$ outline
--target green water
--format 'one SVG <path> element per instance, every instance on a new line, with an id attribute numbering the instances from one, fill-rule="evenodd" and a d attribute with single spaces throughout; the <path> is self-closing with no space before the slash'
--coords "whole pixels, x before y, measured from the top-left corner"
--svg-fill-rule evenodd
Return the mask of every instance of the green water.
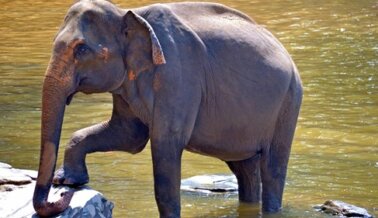
<path id="1" fill-rule="evenodd" d="M 274 0 L 267 2 L 262 0 L 236 1 L 220 1 L 245 12 L 274 33 L 291 53 L 301 73 L 305 91 L 303 104 L 290 161 L 287 183 L 284 196 L 284 208 L 281 213 L 271 217 L 325 217 L 314 212 L 311 207 L 328 199 L 337 199 L 365 207 L 374 215 L 378 216 L 378 28 L 378 2 L 374 0 Z M 46 2 L 41 0 L 11 1 L 0 0 L 0 161 L 9 163 L 15 167 L 34 169 L 38 167 L 39 153 L 41 89 L 44 72 L 49 59 L 53 38 L 71 1 Z M 137 155 L 116 152 L 92 154 L 86 158 L 91 179 L 90 186 L 104 193 L 106 197 L 115 203 L 114 217 L 158 217 L 153 192 L 150 151 L 148 146 L 143 152 Z M 110 94 L 88 95 L 79 94 L 67 109 L 64 123 L 59 160 L 61 164 L 64 145 L 73 131 L 104 120 L 110 116 L 112 106 Z M 236 197 L 220 198 L 182 195 L 182 217 L 242 217 L 249 213 L 254 217 L 258 216 L 259 209 L 239 205 Z M 230 173 L 225 164 L 218 160 L 185 152 L 183 160 L 182 175 L 186 177 L 208 173 Z M 123 7 L 134 7 L 157 2 L 158 1 L 122 1 L 113 1 Z"/>

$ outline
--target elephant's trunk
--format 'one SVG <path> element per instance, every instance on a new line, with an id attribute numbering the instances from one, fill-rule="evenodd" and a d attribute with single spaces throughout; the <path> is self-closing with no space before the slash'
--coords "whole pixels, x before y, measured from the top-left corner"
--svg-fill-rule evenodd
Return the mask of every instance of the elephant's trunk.
<path id="1" fill-rule="evenodd" d="M 33 205 L 38 214 L 42 216 L 50 216 L 58 214 L 64 211 L 68 206 L 74 192 L 65 193 L 59 201 L 52 203 L 48 202 L 48 197 L 56 164 L 59 143 L 62 125 L 67 98 L 70 93 L 70 89 L 69 85 L 73 82 L 68 82 L 67 75 L 63 77 L 58 75 L 63 75 L 62 72 L 56 72 L 61 66 L 62 62 L 51 61 L 47 71 L 43 86 L 42 99 L 41 138 L 41 149 L 38 176 L 33 198 Z"/>

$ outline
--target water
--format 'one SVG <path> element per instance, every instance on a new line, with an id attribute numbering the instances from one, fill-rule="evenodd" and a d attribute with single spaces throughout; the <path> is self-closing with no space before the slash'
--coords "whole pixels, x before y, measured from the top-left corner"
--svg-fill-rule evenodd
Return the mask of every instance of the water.
<path id="1" fill-rule="evenodd" d="M 274 217 L 325 217 L 314 212 L 311 207 L 328 199 L 337 199 L 365 207 L 374 215 L 378 216 L 378 74 L 378 33 L 377 20 L 378 2 L 374 0 L 336 0 L 332 1 L 318 0 L 273 0 L 268 3 L 262 0 L 238 1 L 225 0 L 220 2 L 244 11 L 270 30 L 279 38 L 292 55 L 301 73 L 305 91 L 303 104 L 289 166 L 288 177 L 284 197 L 284 211 Z M 60 2 L 21 0 L 10 1 L 0 0 L 0 161 L 9 163 L 15 167 L 34 169 L 38 166 L 39 154 L 41 87 L 44 72 L 50 56 L 52 40 L 71 2 L 65 0 Z M 115 203 L 114 217 L 158 217 L 153 192 L 150 151 L 148 146 L 143 152 L 137 155 L 115 152 L 94 154 L 86 157 L 91 179 L 90 186 L 102 192 Z M 111 113 L 111 99 L 109 94 L 88 95 L 79 94 L 67 109 L 63 129 L 61 144 L 65 144 L 73 131 L 107 119 Z M 182 217 L 242 217 L 247 214 L 258 214 L 259 209 L 238 204 L 237 198 L 201 197 L 182 195 Z M 183 160 L 182 173 L 183 177 L 209 173 L 230 173 L 225 164 L 218 160 L 185 152 Z M 157 1 L 118 1 L 113 1 L 123 7 L 135 7 L 157 2 Z M 62 162 L 63 145 L 58 159 Z"/>

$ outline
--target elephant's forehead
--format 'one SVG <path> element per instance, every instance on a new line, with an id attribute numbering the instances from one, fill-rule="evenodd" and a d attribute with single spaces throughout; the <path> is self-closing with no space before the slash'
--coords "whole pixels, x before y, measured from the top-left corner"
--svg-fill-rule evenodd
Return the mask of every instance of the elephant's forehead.
<path id="1" fill-rule="evenodd" d="M 79 1 L 72 6 L 68 11 L 63 23 L 54 40 L 55 41 L 63 41 L 68 42 L 76 38 L 82 39 L 89 38 L 92 40 L 96 40 L 100 36 L 102 37 L 102 41 L 106 40 L 105 38 L 109 35 L 108 33 L 115 31 L 122 19 L 121 13 L 118 8 L 109 2 L 105 1 Z"/>
<path id="2" fill-rule="evenodd" d="M 65 44 L 65 46 L 68 46 L 69 43 L 75 39 L 81 39 L 83 38 L 82 35 L 79 30 L 71 25 L 64 25 L 57 34 L 54 40 L 55 45 L 60 44 Z M 59 42 L 61 43 L 58 43 Z"/>
<path id="3" fill-rule="evenodd" d="M 90 0 L 92 1 L 85 0 L 81 0 L 83 1 L 79 1 L 73 5 L 71 7 L 68 11 L 67 15 L 73 16 L 78 15 L 80 15 L 87 12 L 95 14 L 118 13 L 118 8 L 113 4 L 107 1 L 101 0 L 102 1 Z"/>
<path id="4" fill-rule="evenodd" d="M 94 0 L 94 1 L 83 0 L 79 1 L 73 5 L 71 7 L 68 11 L 64 21 L 65 25 L 69 23 L 73 20 L 77 23 L 77 20 L 82 20 L 93 21 L 98 23 L 102 21 L 106 21 L 113 22 L 118 19 L 120 14 L 119 10 L 116 6 L 111 3 L 107 1 L 98 1 Z"/>

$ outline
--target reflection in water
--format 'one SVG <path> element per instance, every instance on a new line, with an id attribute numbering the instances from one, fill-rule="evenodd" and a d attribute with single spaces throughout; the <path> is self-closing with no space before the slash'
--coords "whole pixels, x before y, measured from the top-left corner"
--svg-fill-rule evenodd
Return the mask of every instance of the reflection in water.
<path id="1" fill-rule="evenodd" d="M 375 0 L 352 1 L 347 0 L 331 1 L 283 1 L 273 0 L 268 4 L 263 0 L 237 1 L 223 0 L 218 2 L 237 8 L 250 15 L 259 23 L 271 30 L 282 42 L 292 55 L 301 73 L 305 91 L 304 101 L 291 157 L 284 199 L 284 210 L 276 215 L 263 215 L 263 217 L 323 217 L 311 210 L 312 205 L 323 202 L 328 199 L 338 199 L 367 208 L 377 216 L 378 200 L 378 144 L 376 139 L 378 135 L 378 79 L 377 75 L 378 51 L 377 4 Z M 0 15 L 0 161 L 7 162 L 17 167 L 36 169 L 38 164 L 39 152 L 41 86 L 45 69 L 49 59 L 52 40 L 69 6 L 71 1 L 54 2 L 46 1 L 17 0 L 1 2 Z M 89 155 L 87 161 L 91 180 L 90 185 L 101 191 L 115 203 L 114 217 L 158 217 L 153 194 L 150 151 L 148 146 L 142 153 L 134 156 L 129 154 L 114 152 Z M 80 93 L 67 109 L 61 143 L 65 144 L 73 131 L 109 118 L 112 108 L 110 95 L 106 94 L 86 96 Z M 236 197 L 223 198 L 190 196 L 184 195 L 182 199 L 182 217 L 240 217 L 261 216 L 258 206 L 239 205 Z M 183 177 L 209 173 L 230 173 L 225 164 L 218 160 L 185 152 L 182 171 Z M 123 7 L 136 7 L 158 1 L 118 1 L 114 1 Z M 60 163 L 64 154 L 61 148 L 59 157 Z"/>

